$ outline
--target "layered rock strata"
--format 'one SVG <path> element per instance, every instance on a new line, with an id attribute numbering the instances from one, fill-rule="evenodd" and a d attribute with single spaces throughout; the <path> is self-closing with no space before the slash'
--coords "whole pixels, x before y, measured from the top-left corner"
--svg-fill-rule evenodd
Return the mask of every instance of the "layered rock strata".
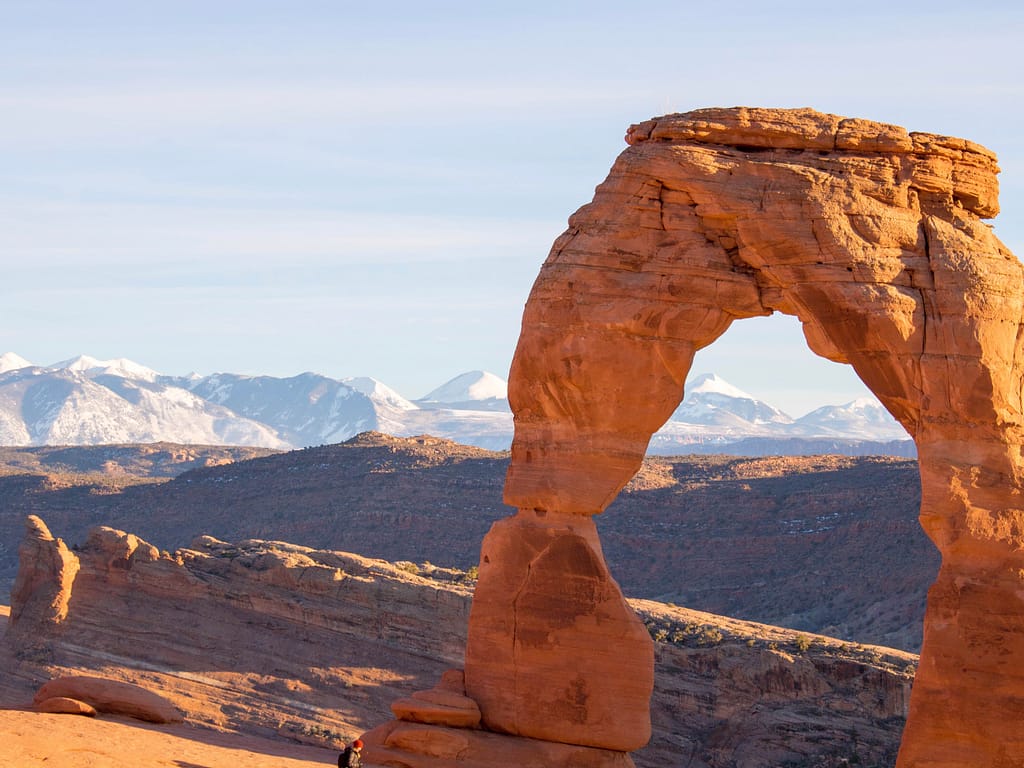
<path id="1" fill-rule="evenodd" d="M 67 596 L 67 611 L 59 625 L 24 607 L 40 604 L 57 590 L 59 572 L 31 582 L 34 588 L 13 594 L 12 614 L 21 616 L 4 637 L 10 658 L 6 682 L 20 681 L 27 697 L 52 678 L 100 677 L 159 691 L 193 723 L 263 736 L 276 735 L 319 743 L 330 737 L 350 739 L 390 715 L 389 704 L 425 686 L 462 659 L 470 590 L 464 585 L 424 579 L 386 562 L 276 542 L 247 541 L 231 544 L 201 536 L 189 547 L 169 554 L 126 532 L 98 526 L 70 556 L 78 572 Z M 24 547 L 18 583 L 29 582 L 22 574 L 38 573 L 35 546 Z M 34 544 L 36 525 L 25 538 Z M 94 701 L 89 693 L 70 697 Z M 67 694 L 44 688 L 47 695 Z"/>
<path id="2" fill-rule="evenodd" d="M 574 214 L 546 260 L 529 298 L 508 387 L 516 428 L 505 492 L 506 503 L 518 508 L 585 517 L 601 512 L 638 469 L 650 437 L 680 402 L 694 353 L 720 337 L 734 320 L 780 312 L 800 318 L 809 348 L 832 361 L 848 363 L 916 440 L 922 485 L 921 524 L 942 554 L 942 568 L 929 596 L 921 661 L 899 762 L 900 767 L 1024 765 L 1024 511 L 1021 504 L 1024 431 L 1022 322 L 1024 269 L 983 220 L 998 213 L 995 155 L 973 142 L 807 110 L 705 109 L 657 118 L 629 128 L 627 144 L 592 201 Z M 468 682 L 485 661 L 473 652 L 491 622 L 477 622 L 475 606 L 465 667 Z M 482 706 L 485 723 L 493 710 L 516 709 L 519 692 L 509 685 L 503 703 Z M 553 604 L 537 607 L 555 627 L 563 610 Z M 579 649 L 573 663 L 585 666 L 587 651 Z M 516 680 L 517 670 L 508 664 L 505 679 Z"/>
<path id="3" fill-rule="evenodd" d="M 81 564 L 63 624 L 22 619 L 22 633 L 8 633 L 0 647 L 0 706 L 25 706 L 45 681 L 74 675 L 130 683 L 158 692 L 183 713 L 188 724 L 335 746 L 394 713 L 399 719 L 373 730 L 366 752 L 379 765 L 451 766 L 453 758 L 426 755 L 459 745 L 459 760 L 470 766 L 502 764 L 502 755 L 518 755 L 524 765 L 556 765 L 571 758 L 587 765 L 629 765 L 623 753 L 487 732 L 478 726 L 480 710 L 466 694 L 462 672 L 447 668 L 463 659 L 471 592 L 460 583 L 423 578 L 384 562 L 277 542 L 247 541 L 231 544 L 204 537 L 189 548 L 152 557 L 126 555 L 133 540 L 136 552 L 151 553 L 148 543 L 107 527 L 76 548 Z M 856 754 L 866 764 L 890 764 L 897 748 L 916 656 L 642 601 L 631 601 L 655 641 L 652 739 L 631 757 L 639 768 L 686 764 L 694 768 L 727 768 L 738 764 L 838 766 Z M 38 704 L 88 712 L 79 699 L 50 697 Z M 37 587 L 47 593 L 53 585 L 41 581 Z M 435 689 L 416 693 L 438 679 Z"/>

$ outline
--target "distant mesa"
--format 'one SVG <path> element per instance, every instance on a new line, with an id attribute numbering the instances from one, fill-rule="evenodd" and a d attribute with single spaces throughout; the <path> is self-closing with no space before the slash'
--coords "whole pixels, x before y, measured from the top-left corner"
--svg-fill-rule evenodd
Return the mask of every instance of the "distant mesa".
<path id="1" fill-rule="evenodd" d="M 429 434 L 492 450 L 509 449 L 514 429 L 504 378 L 480 369 L 461 374 L 412 402 L 381 381 L 368 377 L 333 378 L 310 372 L 288 377 L 231 374 L 167 376 L 125 358 L 103 360 L 83 355 L 48 366 L 36 366 L 13 352 L 0 356 L 0 444 L 16 446 L 64 444 L 71 445 L 164 442 L 253 446 L 281 449 L 336 443 L 368 430 L 403 436 Z M 829 406 L 796 419 L 711 373 L 694 376 L 686 385 L 686 398 L 651 440 L 648 450 L 651 454 L 732 453 L 743 455 L 833 453 L 913 456 L 913 444 L 901 426 L 875 401 Z"/>

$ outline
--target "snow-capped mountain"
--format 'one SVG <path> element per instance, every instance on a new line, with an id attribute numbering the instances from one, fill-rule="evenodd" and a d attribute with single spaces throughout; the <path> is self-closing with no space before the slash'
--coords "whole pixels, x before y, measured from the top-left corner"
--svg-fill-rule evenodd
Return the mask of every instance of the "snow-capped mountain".
<path id="1" fill-rule="evenodd" d="M 158 378 L 159 374 L 155 371 L 125 358 L 120 358 L 108 360 L 101 360 L 85 355 L 80 355 L 74 358 L 56 363 L 48 367 L 51 370 L 60 370 L 77 371 L 85 373 L 92 378 L 104 374 L 116 376 L 123 378 L 143 380 L 153 382 Z"/>
<path id="2" fill-rule="evenodd" d="M 32 366 L 31 363 L 15 353 L 7 352 L 0 355 L 0 374 L 5 373 L 9 371 Z"/>
<path id="3" fill-rule="evenodd" d="M 671 421 L 712 426 L 747 433 L 757 433 L 776 425 L 785 425 L 793 423 L 793 418 L 783 412 L 735 387 L 714 374 L 700 374 L 686 383 L 683 401 L 670 418 Z"/>
<path id="4" fill-rule="evenodd" d="M 205 400 L 181 388 L 106 372 L 110 366 L 96 366 L 86 369 L 30 366 L 0 374 L 0 445 L 86 445 L 108 443 L 141 443 L 162 441 L 203 444 L 253 445 L 285 449 L 290 445 L 265 425 L 239 416 L 227 409 Z"/>
<path id="5" fill-rule="evenodd" d="M 876 399 L 864 397 L 856 399 L 843 405 L 821 407 L 797 419 L 794 425 L 810 434 L 825 436 L 831 434 L 844 437 L 857 437 L 876 440 L 899 440 L 908 438 L 905 430 Z"/>
<path id="6" fill-rule="evenodd" d="M 797 419 L 733 386 L 714 374 L 701 374 L 686 383 L 684 400 L 650 443 L 649 452 L 665 454 L 680 453 L 728 453 L 732 451 L 743 454 L 841 452 L 864 454 L 879 453 L 914 454 L 909 436 L 876 399 L 861 398 L 841 406 L 825 406 Z"/>
<path id="7" fill-rule="evenodd" d="M 373 429 L 398 436 L 433 435 L 492 449 L 508 448 L 513 435 L 513 418 L 508 406 L 506 381 L 486 371 L 472 371 L 453 378 L 418 401 L 410 401 L 381 382 L 369 377 L 334 379 L 312 372 L 286 378 L 221 373 L 205 376 L 170 377 L 123 358 L 103 360 L 82 356 L 49 366 L 36 366 L 12 352 L 0 356 L 0 445 L 87 444 L 169 441 L 173 442 L 264 446 L 284 449 L 344 441 L 358 433 Z M 867 397 L 844 405 L 823 407 L 796 420 L 712 374 L 703 374 L 686 383 L 686 398 L 651 441 L 649 449 L 652 453 L 728 452 L 792 453 L 823 445 L 829 451 L 906 453 L 907 435 L 877 402 Z M 903 448 L 887 448 L 886 441 L 902 441 Z"/>
<path id="8" fill-rule="evenodd" d="M 442 408 L 461 410 L 509 411 L 507 396 L 507 381 L 491 373 L 477 370 L 465 373 L 452 379 L 417 401 L 416 404 L 423 408 L 432 410 Z"/>
<path id="9" fill-rule="evenodd" d="M 416 409 L 414 405 L 378 381 L 368 378 L 353 378 L 340 381 L 313 373 L 305 373 L 289 378 L 279 378 L 268 376 L 246 376 L 222 373 L 182 382 L 193 393 L 209 401 L 230 409 L 236 413 L 270 426 L 283 440 L 296 447 L 340 442 L 361 432 L 371 430 L 397 434 L 405 430 L 400 415 Z"/>

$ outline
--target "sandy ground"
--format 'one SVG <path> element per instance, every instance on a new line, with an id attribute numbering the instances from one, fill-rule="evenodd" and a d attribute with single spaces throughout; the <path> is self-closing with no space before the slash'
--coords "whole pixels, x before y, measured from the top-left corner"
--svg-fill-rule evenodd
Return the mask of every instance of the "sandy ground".
<path id="1" fill-rule="evenodd" d="M 336 766 L 337 751 L 232 734 L 226 734 L 182 724 L 172 725 L 150 725 L 124 718 L 42 714 L 18 709 L 0 709 L 0 766 L 7 768 L 208 768 L 306 768 L 313 766 Z M 0 636 L 5 631 L 10 611 L 9 606 L 0 605 Z"/>
<path id="2" fill-rule="evenodd" d="M 153 726 L 110 717 L 92 718 L 70 715 L 52 715 L 14 710 L 0 710 L 0 765 L 15 768 L 49 767 L 58 768 L 299 768 L 336 765 L 338 752 L 248 737 L 223 734 L 183 725 Z"/>

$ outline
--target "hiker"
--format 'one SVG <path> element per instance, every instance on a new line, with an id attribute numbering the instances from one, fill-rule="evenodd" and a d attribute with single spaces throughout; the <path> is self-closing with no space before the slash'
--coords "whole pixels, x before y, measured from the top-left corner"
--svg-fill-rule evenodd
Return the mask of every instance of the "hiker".
<path id="1" fill-rule="evenodd" d="M 338 762 L 338 768 L 362 768 L 361 752 L 363 747 L 363 743 L 360 739 L 356 739 L 339 755 Z"/>

